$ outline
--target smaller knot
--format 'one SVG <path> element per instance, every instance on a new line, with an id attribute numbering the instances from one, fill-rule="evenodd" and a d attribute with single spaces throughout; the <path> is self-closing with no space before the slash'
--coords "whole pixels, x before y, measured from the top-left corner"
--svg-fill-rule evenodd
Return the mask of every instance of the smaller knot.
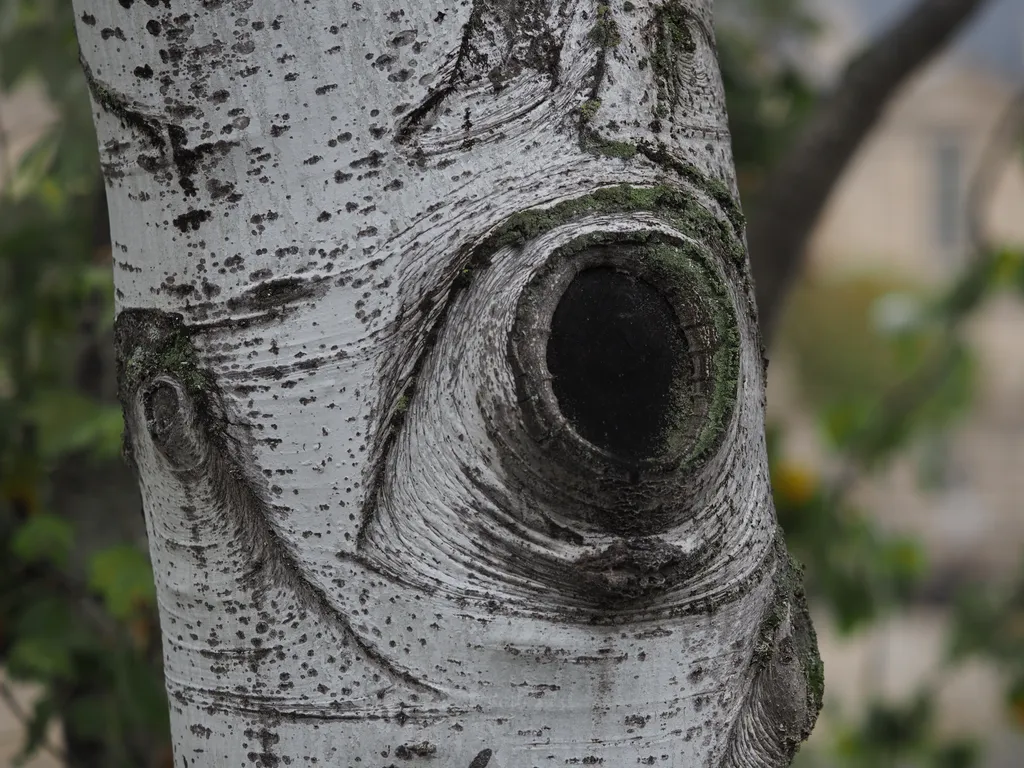
<path id="1" fill-rule="evenodd" d="M 202 461 L 202 453 L 196 432 L 194 414 L 189 396 L 179 382 L 169 377 L 163 376 L 154 380 L 143 392 L 142 400 L 146 425 L 154 445 L 176 471 L 187 471 L 195 468 Z"/>

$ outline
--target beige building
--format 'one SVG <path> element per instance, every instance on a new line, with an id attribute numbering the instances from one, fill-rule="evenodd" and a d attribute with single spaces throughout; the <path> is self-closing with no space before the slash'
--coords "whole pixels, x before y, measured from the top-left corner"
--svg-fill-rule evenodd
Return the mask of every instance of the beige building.
<path id="1" fill-rule="evenodd" d="M 950 280 L 964 264 L 971 250 L 967 210 L 982 165 L 988 198 L 982 212 L 984 232 L 992 242 L 1024 245 L 1024 154 L 1007 143 L 1003 126 L 1020 87 L 961 59 L 946 59 L 918 75 L 901 91 L 835 191 L 810 246 L 814 267 L 831 271 L 860 272 L 872 270 L 899 271 L 918 281 Z"/>
<path id="2" fill-rule="evenodd" d="M 969 211 L 973 199 L 985 200 L 978 217 L 982 236 L 990 243 L 1024 250 L 1024 102 L 1019 95 L 1024 84 L 1013 82 L 962 57 L 947 56 L 915 77 L 897 96 L 835 190 L 809 246 L 808 270 L 815 277 L 834 280 L 863 275 L 883 275 L 936 291 L 953 280 L 975 255 Z M 1024 289 L 992 297 L 972 318 L 967 331 L 979 364 L 974 405 L 947 437 L 940 486 L 923 490 L 913 459 L 900 460 L 882 476 L 870 478 L 854 490 L 858 501 L 886 528 L 906 532 L 923 541 L 941 591 L 947 592 L 965 577 L 1012 578 L 1024 562 Z M 853 637 L 838 637 L 823 614 L 816 619 L 826 667 L 826 713 L 811 743 L 823 745 L 829 742 L 831 715 L 842 712 L 847 723 L 866 699 L 907 696 L 935 671 L 943 654 L 946 620 L 942 607 L 924 607 L 902 614 Z M 986 735 L 989 768 L 1024 766 L 1024 737 L 1006 718 L 998 671 L 980 662 L 962 668 L 941 687 L 940 722 L 947 731 Z M 788 457 L 828 472 L 828 458 L 814 417 L 806 409 L 783 338 L 769 368 L 769 411 L 786 428 Z M 1006 136 L 1006 122 L 1016 100 L 1017 135 Z M 974 190 L 980 180 L 986 193 L 981 199 Z"/>
<path id="3" fill-rule="evenodd" d="M 917 76 L 902 90 L 837 187 L 809 246 L 809 272 L 830 279 L 879 273 L 935 290 L 955 279 L 975 255 L 969 211 L 974 200 L 983 200 L 977 215 L 983 236 L 989 243 L 1024 249 L 1024 159 L 1020 129 L 1014 138 L 1005 131 L 1008 115 L 1014 111 L 1024 131 L 1024 107 L 1013 84 L 961 60 L 948 58 Z M 942 488 L 924 493 L 909 461 L 859 490 L 867 508 L 878 511 L 883 523 L 922 536 L 937 566 L 996 575 L 1015 569 L 1024 553 L 1024 328 L 1024 294 L 1001 294 L 988 302 L 970 322 L 969 334 L 979 361 L 978 390 L 974 407 L 946 443 Z M 802 415 L 783 340 L 772 375 L 770 406 L 787 424 L 795 423 L 792 448 L 803 460 L 819 464 L 823 453 L 811 417 Z"/>

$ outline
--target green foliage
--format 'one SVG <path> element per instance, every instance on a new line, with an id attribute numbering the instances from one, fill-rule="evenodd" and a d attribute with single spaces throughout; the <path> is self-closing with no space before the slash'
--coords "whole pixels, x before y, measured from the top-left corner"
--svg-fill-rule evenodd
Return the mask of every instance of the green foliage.
<path id="1" fill-rule="evenodd" d="M 807 586 L 810 598 L 828 606 L 839 629 L 845 632 L 852 632 L 876 620 L 890 608 L 909 598 L 925 571 L 924 556 L 916 542 L 908 538 L 883 535 L 868 517 L 811 476 L 811 470 L 794 466 L 779 457 L 777 430 L 769 433 L 771 470 L 777 514 L 786 535 L 789 548 L 807 568 Z"/>
<path id="2" fill-rule="evenodd" d="M 155 597 L 152 572 L 147 558 L 144 553 L 132 546 L 126 545 L 112 548 L 98 553 L 93 557 L 90 568 L 89 587 L 102 596 L 108 611 L 118 619 L 128 619 L 138 610 L 154 603 Z"/>
<path id="3" fill-rule="evenodd" d="M 16 530 L 11 540 L 10 551 L 14 556 L 26 562 L 45 562 L 58 567 L 66 565 L 73 545 L 74 531 L 68 521 L 55 515 L 44 513 L 40 513 L 31 517 Z"/>
<path id="4" fill-rule="evenodd" d="M 71 3 L 67 0 L 0 0 L 0 93 L 30 86 L 45 94 L 54 116 L 25 155 L 12 157 L 6 134 L 0 129 L 0 661 L 11 678 L 40 684 L 43 692 L 26 717 L 23 759 L 44 746 L 48 724 L 59 720 L 69 743 L 90 743 L 104 767 L 143 766 L 170 739 L 156 631 L 152 578 L 144 553 L 127 545 L 93 555 L 89 579 L 73 564 L 76 539 L 73 521 L 50 507 L 52 470 L 58 463 L 109 460 L 119 453 L 122 422 L 118 407 L 83 391 L 79 382 L 82 351 L 110 332 L 113 297 L 109 258 L 94 252 L 95 215 L 101 186 L 87 91 L 79 66 Z"/>
<path id="5" fill-rule="evenodd" d="M 900 300 L 910 313 L 921 300 L 920 293 L 907 284 L 875 276 L 864 276 L 851 279 L 804 279 L 795 287 L 785 311 L 780 330 L 787 351 L 792 354 L 802 393 L 820 407 L 856 399 L 875 402 L 906 369 L 920 358 L 923 349 L 906 349 L 910 344 L 895 345 L 875 320 L 875 310 L 886 301 Z"/>
<path id="6" fill-rule="evenodd" d="M 842 729 L 834 740 L 832 760 L 829 764 L 837 768 L 969 768 L 976 765 L 981 750 L 973 740 L 959 738 L 947 739 L 937 735 L 934 728 L 934 692 L 923 689 L 905 701 L 897 702 L 873 702 L 860 720 Z M 805 755 L 794 764 L 795 768 L 807 768 L 816 764 L 813 756 Z"/>
<path id="7" fill-rule="evenodd" d="M 35 393 L 24 411 L 37 430 L 39 456 L 45 461 L 55 459 L 64 455 L 85 451 L 97 458 L 114 458 L 120 453 L 123 422 L 119 405 L 104 404 L 65 388 Z"/>
<path id="8" fill-rule="evenodd" d="M 1003 291 L 1024 291 L 1024 252 L 1004 248 L 981 253 L 949 288 L 935 296 L 899 289 L 912 311 L 896 312 L 900 319 L 883 330 L 867 320 L 882 298 L 894 296 L 893 287 L 877 281 L 804 289 L 818 294 L 795 301 L 788 342 L 801 373 L 805 396 L 818 408 L 819 422 L 840 470 L 831 478 L 785 458 L 780 427 L 769 429 L 769 450 L 776 508 L 792 552 L 806 563 L 808 593 L 832 614 L 839 630 L 854 633 L 912 600 L 929 568 L 914 540 L 886 533 L 846 497 L 852 485 L 918 447 L 935 443 L 970 406 L 974 396 L 975 365 L 962 327 L 990 296 Z M 944 768 L 976 765 L 981 751 L 972 740 L 944 740 L 936 733 L 933 714 L 934 689 L 928 684 L 905 703 L 875 702 L 860 722 L 845 722 L 831 747 L 829 764 L 845 768 L 901 767 Z M 978 585 L 962 590 L 951 625 L 948 656 L 940 676 L 970 656 L 982 656 L 1004 668 L 1008 682 L 1007 705 L 1012 716 L 1024 727 L 1024 569 L 1020 577 L 1003 595 Z M 828 353 L 833 346 L 860 357 L 851 363 Z M 806 753 L 795 765 L 818 766 L 821 755 Z M 831 313 L 849 313 L 844 322 Z"/>
<path id="9" fill-rule="evenodd" d="M 811 42 L 820 26 L 803 0 L 719 0 L 716 4 L 716 29 L 719 63 L 726 91 L 733 151 L 744 207 L 749 216 L 756 206 L 758 191 L 774 165 L 795 137 L 803 123 L 818 103 L 816 91 L 787 54 L 788 49 Z"/>

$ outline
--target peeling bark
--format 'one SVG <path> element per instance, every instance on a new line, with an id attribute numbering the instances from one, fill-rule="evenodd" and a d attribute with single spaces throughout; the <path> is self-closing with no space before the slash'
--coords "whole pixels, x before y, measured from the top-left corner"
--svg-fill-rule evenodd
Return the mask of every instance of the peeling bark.
<path id="1" fill-rule="evenodd" d="M 820 704 L 821 669 L 799 582 L 774 521 L 763 438 L 764 370 L 715 55 L 710 1 L 680 0 L 663 4 L 569 0 L 267 4 L 244 0 L 75 2 L 108 188 L 118 307 L 116 333 L 128 452 L 140 479 L 159 600 L 177 765 L 416 764 L 501 768 L 554 765 L 784 766 L 812 726 Z"/>

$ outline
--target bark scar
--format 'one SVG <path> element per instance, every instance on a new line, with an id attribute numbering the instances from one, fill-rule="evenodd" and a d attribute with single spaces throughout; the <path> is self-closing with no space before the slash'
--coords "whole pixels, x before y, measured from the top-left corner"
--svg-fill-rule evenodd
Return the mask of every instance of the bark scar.
<path id="1" fill-rule="evenodd" d="M 810 735 L 822 706 L 823 692 L 823 668 L 804 593 L 801 569 L 786 552 L 783 534 L 778 531 L 775 549 L 775 594 L 767 608 L 757 637 L 751 665 L 752 681 L 747 697 L 732 728 L 728 748 L 720 768 L 783 768 L 790 764 L 800 744 Z"/>
<path id="2" fill-rule="evenodd" d="M 234 519 L 234 528 L 244 550 L 250 554 L 248 572 L 239 574 L 240 583 L 253 591 L 255 600 L 274 587 L 292 591 L 301 607 L 323 618 L 395 680 L 442 698 L 444 693 L 400 667 L 353 631 L 347 618 L 331 604 L 325 593 L 308 578 L 297 556 L 272 521 L 269 506 L 251 476 L 254 463 L 243 444 L 223 429 L 228 420 L 214 379 L 202 365 L 187 326 L 179 315 L 150 309 L 128 309 L 120 312 L 115 322 L 119 390 L 126 417 L 126 433 L 130 441 L 138 440 L 140 430 L 146 430 L 157 448 L 167 457 L 176 480 L 188 489 L 208 484 L 218 500 L 218 506 Z M 136 400 L 141 395 L 144 423 L 138 423 Z"/>
<path id="3" fill-rule="evenodd" d="M 474 0 L 469 18 L 463 29 L 461 43 L 448 73 L 444 76 L 442 84 L 432 89 L 424 99 L 401 120 L 396 132 L 396 143 L 407 143 L 429 128 L 450 96 L 458 90 L 489 85 L 494 95 L 501 92 L 526 71 L 537 72 L 549 78 L 551 91 L 559 84 L 560 62 L 565 33 L 554 21 L 565 16 L 569 0 L 526 0 L 519 2 L 504 0 Z M 467 127 L 471 126 L 471 116 L 467 110 L 465 121 Z"/>

